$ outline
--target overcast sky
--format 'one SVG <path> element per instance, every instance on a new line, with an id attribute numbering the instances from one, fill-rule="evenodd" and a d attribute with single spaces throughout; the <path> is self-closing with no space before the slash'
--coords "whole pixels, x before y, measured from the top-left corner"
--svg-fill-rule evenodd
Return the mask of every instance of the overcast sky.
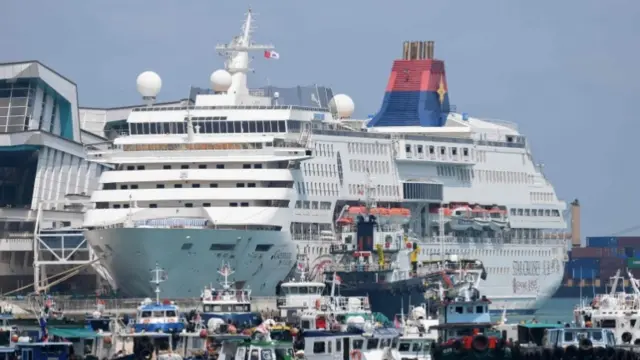
<path id="1" fill-rule="evenodd" d="M 640 129 L 637 107 L 640 97 L 640 0 L 519 1 L 515 0 L 421 1 L 406 0 L 290 1 L 155 0 L 5 0 L 2 5 L 0 61 L 40 60 L 78 83 L 81 105 L 104 107 L 140 103 L 134 84 L 137 74 L 148 69 L 158 72 L 164 81 L 159 101 L 187 97 L 190 85 L 208 86 L 209 73 L 223 65 L 213 47 L 239 33 L 245 9 L 251 4 L 257 15 L 256 42 L 275 44 L 281 60 L 266 60 L 256 53 L 255 74 L 249 79 L 252 86 L 271 84 L 281 86 L 316 84 L 332 86 L 334 91 L 349 94 L 355 101 L 357 115 L 364 116 L 378 111 L 393 60 L 400 57 L 402 40 L 436 40 L 435 56 L 446 61 L 450 100 L 458 109 L 472 115 L 516 122 L 532 144 L 535 159 L 545 164 L 545 173 L 564 200 L 580 199 L 582 206 L 582 236 L 608 235 L 640 224 L 639 205 L 638 133 Z M 628 234 L 640 235 L 640 229 Z"/>

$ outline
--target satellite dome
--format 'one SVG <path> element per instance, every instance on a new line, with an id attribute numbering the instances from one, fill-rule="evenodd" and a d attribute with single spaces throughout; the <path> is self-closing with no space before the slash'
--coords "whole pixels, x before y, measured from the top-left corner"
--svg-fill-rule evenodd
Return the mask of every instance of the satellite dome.
<path id="1" fill-rule="evenodd" d="M 138 91 L 143 97 L 148 98 L 152 98 L 156 96 L 160 92 L 162 85 L 162 81 L 159 75 L 152 71 L 145 71 L 138 76 L 136 82 Z"/>
<path id="2" fill-rule="evenodd" d="M 224 92 L 228 90 L 232 83 L 232 78 L 230 73 L 225 70 L 220 69 L 215 71 L 211 74 L 210 79 L 212 89 L 216 92 Z"/>
<path id="3" fill-rule="evenodd" d="M 329 107 L 332 113 L 337 114 L 339 118 L 349 118 L 353 114 L 355 107 L 353 100 L 347 95 L 343 94 L 337 94 L 331 99 L 329 103 Z"/>

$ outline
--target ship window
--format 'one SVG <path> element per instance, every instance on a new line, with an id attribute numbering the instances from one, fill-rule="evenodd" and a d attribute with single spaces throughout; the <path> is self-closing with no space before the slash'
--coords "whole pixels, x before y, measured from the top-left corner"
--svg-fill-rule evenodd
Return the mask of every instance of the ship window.
<path id="1" fill-rule="evenodd" d="M 391 347 L 393 348 L 397 348 L 398 343 L 398 339 L 397 338 L 393 338 L 392 340 L 392 344 Z"/>
<path id="2" fill-rule="evenodd" d="M 309 320 L 303 320 L 301 323 L 301 328 L 304 329 L 310 329 L 310 324 Z"/>
<path id="3" fill-rule="evenodd" d="M 421 351 L 422 349 L 422 343 L 420 342 L 414 342 L 412 345 L 412 352 L 416 352 L 416 353 Z"/>
<path id="4" fill-rule="evenodd" d="M 417 153 L 422 154 L 423 152 L 423 147 L 422 145 L 418 145 L 417 148 Z"/>
<path id="5" fill-rule="evenodd" d="M 114 209 L 118 209 L 122 206 L 119 204 L 114 204 L 113 207 Z"/>
<path id="6" fill-rule="evenodd" d="M 157 204 L 149 204 L 149 208 L 157 208 Z"/>
<path id="7" fill-rule="evenodd" d="M 247 202 L 243 202 L 239 205 L 242 207 L 248 207 L 249 205 L 249 203 Z"/>
<path id="8" fill-rule="evenodd" d="M 217 164 L 216 167 L 216 169 L 223 169 L 225 168 L 224 164 Z"/>
<path id="9" fill-rule="evenodd" d="M 182 188 L 182 184 L 174 184 L 174 188 Z"/>
<path id="10" fill-rule="evenodd" d="M 129 204 L 125 204 L 124 203 L 123 208 L 129 208 Z"/>
<path id="11" fill-rule="evenodd" d="M 181 169 L 189 169 L 189 165 L 181 165 Z"/>
<path id="12" fill-rule="evenodd" d="M 236 207 L 239 205 L 237 203 L 233 202 L 228 204 L 230 205 L 228 206 L 232 207 Z"/>
<path id="13" fill-rule="evenodd" d="M 410 349 L 410 343 L 406 343 L 402 342 L 403 343 L 400 343 L 398 350 L 400 352 L 408 352 Z"/>
<path id="14" fill-rule="evenodd" d="M 200 184 L 198 184 L 194 183 L 193 185 L 192 183 L 192 188 L 200 188 Z"/>
<path id="15" fill-rule="evenodd" d="M 251 188 L 255 188 L 256 186 L 256 184 L 254 183 L 249 183 L 248 182 L 247 187 Z"/>
<path id="16" fill-rule="evenodd" d="M 480 314 L 484 312 L 484 307 L 480 305 L 481 306 L 476 306 L 476 313 L 479 313 Z"/>
<path id="17" fill-rule="evenodd" d="M 120 189 L 128 189 L 128 186 L 126 185 L 122 185 L 121 184 Z"/>
<path id="18" fill-rule="evenodd" d="M 262 168 L 262 164 L 254 164 L 254 168 L 256 169 L 260 169 Z"/>
<path id="19" fill-rule="evenodd" d="M 190 250 L 192 248 L 193 244 L 191 243 L 185 243 L 181 246 L 181 250 Z"/>
<path id="20" fill-rule="evenodd" d="M 456 147 L 452 147 L 451 150 L 451 154 L 455 156 L 456 154 L 457 156 L 457 149 Z"/>
<path id="21" fill-rule="evenodd" d="M 255 251 L 261 252 L 265 252 L 269 250 L 273 245 L 271 244 L 258 244 L 260 245 L 256 245 Z"/>
<path id="22" fill-rule="evenodd" d="M 164 164 L 163 169 L 171 169 L 171 165 L 165 165 Z"/>
<path id="23" fill-rule="evenodd" d="M 209 250 L 214 251 L 230 251 L 234 250 L 235 246 L 234 244 L 212 244 Z"/>
<path id="24" fill-rule="evenodd" d="M 177 316 L 175 311 L 173 310 L 167 310 L 166 312 L 166 316 L 169 317 L 175 317 Z"/>
<path id="25" fill-rule="evenodd" d="M 133 166 L 127 166 L 127 170 L 133 170 L 136 168 Z"/>
<path id="26" fill-rule="evenodd" d="M 411 152 L 411 145 L 406 145 L 405 148 L 406 152 L 409 153 Z"/>
<path id="27" fill-rule="evenodd" d="M 251 168 L 251 164 L 243 164 L 243 169 L 249 169 Z"/>
<path id="28" fill-rule="evenodd" d="M 193 206 L 193 204 L 191 203 L 185 203 L 185 207 L 190 208 L 194 207 Z"/>
<path id="29" fill-rule="evenodd" d="M 429 146 L 429 154 L 433 155 L 435 153 L 435 149 L 434 146 Z"/>
<path id="30" fill-rule="evenodd" d="M 368 339 L 367 342 L 367 350 L 372 349 L 377 349 L 379 341 L 379 339 L 372 338 L 374 339 Z"/>
<path id="31" fill-rule="evenodd" d="M 325 342 L 323 341 L 315 341 L 313 347 L 313 353 L 317 354 L 320 353 L 325 353 L 326 349 L 325 348 Z"/>
<path id="32" fill-rule="evenodd" d="M 216 183 L 210 183 L 209 186 L 211 188 L 217 188 L 218 186 L 218 184 Z"/>
<path id="33" fill-rule="evenodd" d="M 445 155 L 446 153 L 446 148 L 444 147 L 440 147 L 440 153 L 441 155 Z"/>
<path id="34" fill-rule="evenodd" d="M 198 165 L 198 168 L 201 169 L 206 169 L 207 167 L 207 165 L 205 164 L 202 164 Z"/>
<path id="35" fill-rule="evenodd" d="M 131 189 L 138 189 L 138 185 L 133 184 L 132 186 L 131 184 Z"/>
<path id="36" fill-rule="evenodd" d="M 237 183 L 236 186 L 238 188 L 244 188 L 245 186 L 245 184 L 243 183 Z"/>
<path id="37" fill-rule="evenodd" d="M 156 188 L 160 189 L 165 188 L 165 185 L 163 184 L 156 184 Z"/>
<path id="38" fill-rule="evenodd" d="M 469 155 L 469 151 L 468 148 L 463 148 L 463 156 L 467 156 Z"/>
<path id="39" fill-rule="evenodd" d="M 353 349 L 361 349 L 363 348 L 364 340 L 356 339 L 354 340 L 353 341 Z"/>

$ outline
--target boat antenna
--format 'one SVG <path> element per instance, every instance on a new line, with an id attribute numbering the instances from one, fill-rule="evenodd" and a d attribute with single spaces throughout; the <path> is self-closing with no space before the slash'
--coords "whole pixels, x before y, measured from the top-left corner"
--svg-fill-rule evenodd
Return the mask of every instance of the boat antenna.
<path id="1" fill-rule="evenodd" d="M 231 286 L 232 282 L 229 282 L 228 277 L 234 273 L 229 267 L 227 263 L 223 263 L 221 269 L 217 271 L 220 275 L 224 277 L 224 281 L 221 284 L 224 290 L 229 290 Z"/>
<path id="2" fill-rule="evenodd" d="M 151 282 L 152 283 L 156 285 L 155 289 L 156 299 L 156 303 L 160 305 L 160 284 L 165 281 L 166 281 L 167 278 L 166 271 L 160 267 L 158 263 L 156 261 L 156 265 L 155 268 L 151 271 L 153 275 Z"/>
<path id="3" fill-rule="evenodd" d="M 442 203 L 441 202 L 439 209 L 438 228 L 439 232 L 438 234 L 440 245 L 441 266 L 443 270 L 445 267 L 445 253 L 444 255 L 445 249 L 444 243 L 445 241 L 445 221 L 444 217 L 445 213 L 445 210 Z"/>

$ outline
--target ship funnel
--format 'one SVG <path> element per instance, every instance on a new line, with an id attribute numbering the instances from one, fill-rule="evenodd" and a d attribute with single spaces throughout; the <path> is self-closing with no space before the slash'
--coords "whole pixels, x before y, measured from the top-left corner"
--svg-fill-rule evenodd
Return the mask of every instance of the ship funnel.
<path id="1" fill-rule="evenodd" d="M 581 247 L 580 218 L 580 204 L 578 199 L 575 199 L 571 204 L 571 231 L 572 247 Z"/>
<path id="2" fill-rule="evenodd" d="M 418 60 L 433 59 L 434 53 L 434 41 L 405 41 L 403 44 L 403 60 Z"/>
<path id="3" fill-rule="evenodd" d="M 394 61 L 382 105 L 380 110 L 368 123 L 367 127 L 386 126 L 407 126 L 440 127 L 445 124 L 447 115 L 450 111 L 448 92 L 444 63 L 443 61 L 434 59 L 434 41 L 404 41 L 403 46 L 402 58 Z"/>

